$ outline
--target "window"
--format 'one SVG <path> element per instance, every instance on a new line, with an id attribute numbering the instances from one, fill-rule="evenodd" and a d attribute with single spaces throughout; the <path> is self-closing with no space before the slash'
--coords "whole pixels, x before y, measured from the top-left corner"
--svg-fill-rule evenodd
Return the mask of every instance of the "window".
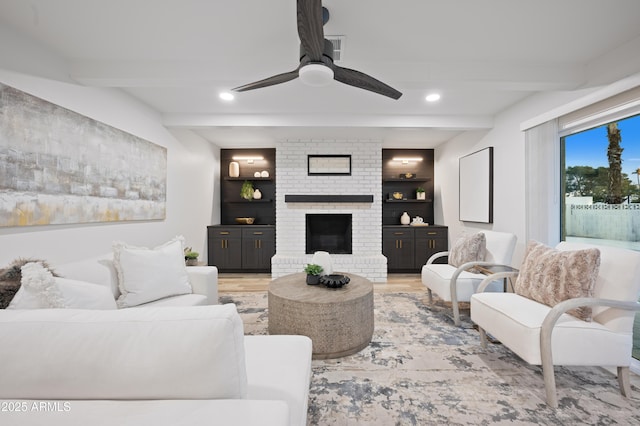
<path id="1" fill-rule="evenodd" d="M 640 114 L 639 114 L 561 137 L 562 178 L 564 201 L 562 205 L 562 239 L 569 241 L 582 241 L 606 245 L 614 245 L 640 251 Z M 637 314 L 634 326 L 634 336 L 633 357 L 640 360 L 640 314 Z"/>

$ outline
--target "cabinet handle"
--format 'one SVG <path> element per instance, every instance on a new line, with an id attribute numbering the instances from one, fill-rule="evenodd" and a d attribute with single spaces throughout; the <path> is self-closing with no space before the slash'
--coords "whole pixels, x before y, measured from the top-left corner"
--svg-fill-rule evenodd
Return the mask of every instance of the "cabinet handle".
<path id="1" fill-rule="evenodd" d="M 403 241 L 401 240 L 399 240 L 399 243 L 400 247 L 398 248 L 402 249 L 403 247 Z"/>
<path id="2" fill-rule="evenodd" d="M 261 249 L 261 240 L 258 240 L 258 248 Z"/>
<path id="3" fill-rule="evenodd" d="M 437 235 L 437 232 L 427 232 L 428 235 Z"/>
<path id="4" fill-rule="evenodd" d="M 394 232 L 394 235 L 404 235 L 404 232 Z"/>
<path id="5" fill-rule="evenodd" d="M 252 233 L 255 235 L 263 235 L 263 232 L 256 231 Z"/>
<path id="6" fill-rule="evenodd" d="M 222 235 L 228 235 L 231 233 L 228 231 L 220 231 L 219 234 Z"/>

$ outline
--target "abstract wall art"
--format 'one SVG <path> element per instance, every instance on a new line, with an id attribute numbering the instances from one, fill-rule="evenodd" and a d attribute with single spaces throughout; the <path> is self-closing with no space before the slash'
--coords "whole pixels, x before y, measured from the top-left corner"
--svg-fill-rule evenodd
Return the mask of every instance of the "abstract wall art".
<path id="1" fill-rule="evenodd" d="M 6 227 L 101 222 L 148 220 L 165 219 L 167 157 L 166 148 L 6 85 L 0 83 L 0 226 Z"/>

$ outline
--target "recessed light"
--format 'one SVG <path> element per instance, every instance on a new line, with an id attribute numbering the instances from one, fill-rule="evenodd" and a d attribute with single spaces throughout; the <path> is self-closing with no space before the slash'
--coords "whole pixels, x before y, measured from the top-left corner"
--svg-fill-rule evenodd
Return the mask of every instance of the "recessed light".
<path id="1" fill-rule="evenodd" d="M 226 92 L 221 92 L 219 95 L 219 96 L 222 100 L 229 101 L 233 100 L 235 97 L 232 93 Z"/>
<path id="2" fill-rule="evenodd" d="M 435 102 L 441 99 L 441 95 L 437 93 L 432 93 L 428 95 L 427 95 L 425 99 L 429 102 Z"/>

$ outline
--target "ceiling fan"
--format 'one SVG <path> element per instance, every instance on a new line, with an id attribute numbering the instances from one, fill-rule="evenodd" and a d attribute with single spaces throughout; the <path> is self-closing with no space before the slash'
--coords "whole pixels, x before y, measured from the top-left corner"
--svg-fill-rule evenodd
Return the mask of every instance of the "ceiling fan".
<path id="1" fill-rule="evenodd" d="M 329 19 L 328 10 L 322 6 L 321 0 L 297 0 L 297 20 L 298 32 L 301 44 L 300 51 L 300 63 L 297 69 L 258 81 L 234 88 L 233 91 L 241 92 L 270 86 L 287 82 L 299 77 L 304 83 L 314 86 L 322 86 L 328 84 L 333 80 L 362 89 L 371 91 L 395 99 L 400 99 L 402 93 L 374 78 L 357 70 L 340 67 L 333 63 L 333 46 L 331 42 L 324 38 L 323 26 Z"/>

